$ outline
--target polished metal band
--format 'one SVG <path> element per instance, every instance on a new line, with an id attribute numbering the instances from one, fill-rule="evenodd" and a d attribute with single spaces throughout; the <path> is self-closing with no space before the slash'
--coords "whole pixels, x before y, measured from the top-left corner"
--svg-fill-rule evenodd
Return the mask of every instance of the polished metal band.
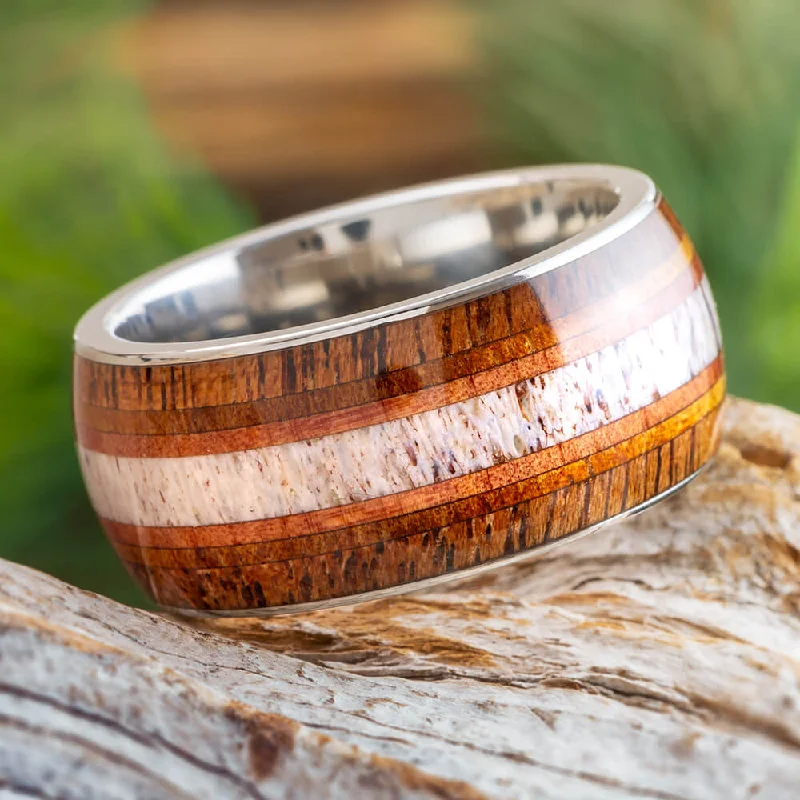
<path id="1" fill-rule="evenodd" d="M 188 611 L 238 614 L 323 605 L 410 588 L 531 552 L 641 508 L 681 486 L 705 464 L 717 444 L 717 410 L 725 392 L 720 337 L 710 290 L 690 241 L 648 177 L 624 168 L 574 165 L 498 172 L 418 187 L 347 204 L 265 227 L 158 270 L 111 295 L 88 312 L 76 329 L 75 415 L 80 457 L 89 493 L 113 544 L 127 566 L 160 604 Z"/>
<path id="2" fill-rule="evenodd" d="M 262 352 L 351 333 L 384 322 L 455 305 L 556 268 L 623 235 L 654 208 L 658 195 L 651 180 L 639 172 L 618 167 L 567 165 L 496 172 L 406 189 L 300 216 L 229 240 L 152 272 L 117 291 L 91 309 L 77 325 L 75 340 L 78 354 L 109 363 L 178 363 Z"/>

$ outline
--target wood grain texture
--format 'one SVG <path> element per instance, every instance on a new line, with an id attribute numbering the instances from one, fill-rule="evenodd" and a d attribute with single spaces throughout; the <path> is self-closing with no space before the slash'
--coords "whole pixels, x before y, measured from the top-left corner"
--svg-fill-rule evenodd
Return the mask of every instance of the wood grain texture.
<path id="1" fill-rule="evenodd" d="M 266 620 L 209 621 L 201 625 L 127 608 L 20 566 L 0 561 L 0 788 L 5 797 L 225 798 L 492 798 L 498 800 L 795 800 L 800 779 L 800 605 L 800 418 L 786 411 L 730 399 L 724 411 L 723 443 L 713 464 L 682 493 L 642 515 L 537 559 L 432 592 L 328 611 Z"/>
<path id="2" fill-rule="evenodd" d="M 536 338 L 527 330 L 484 346 L 478 346 L 414 366 L 388 369 L 374 378 L 346 382 L 272 398 L 194 408 L 136 411 L 77 401 L 76 420 L 86 437 L 104 433 L 149 435 L 216 432 L 315 417 L 328 413 L 344 413 L 370 404 L 391 407 L 393 402 L 402 403 L 428 390 L 461 380 L 474 380 L 473 376 L 499 369 L 518 359 L 535 356 L 535 370 L 542 371 L 549 366 L 555 367 L 591 352 L 587 345 L 595 341 L 599 348 L 609 341 L 601 335 L 613 332 L 619 338 L 643 326 L 647 320 L 669 310 L 699 284 L 704 273 L 690 242 L 684 237 L 679 248 L 660 267 L 625 287 L 631 312 L 621 318 L 610 319 L 619 301 L 613 297 L 601 299 L 590 306 L 551 320 L 550 325 L 558 338 L 555 344 Z M 93 379 L 85 373 L 94 368 L 83 359 L 76 359 L 76 376 L 80 385 Z M 686 257 L 691 259 L 691 269 L 686 269 Z"/>
<path id="3" fill-rule="evenodd" d="M 89 493 L 121 558 L 154 599 L 168 607 L 232 612 L 338 599 L 431 579 L 515 556 L 596 525 L 670 490 L 700 468 L 717 448 L 717 410 L 724 395 L 724 372 L 713 300 L 692 244 L 663 199 L 657 209 L 617 239 L 567 264 L 496 293 L 446 309 L 309 344 L 256 355 L 170 366 L 122 366 L 76 358 L 75 385 L 76 434 Z"/>

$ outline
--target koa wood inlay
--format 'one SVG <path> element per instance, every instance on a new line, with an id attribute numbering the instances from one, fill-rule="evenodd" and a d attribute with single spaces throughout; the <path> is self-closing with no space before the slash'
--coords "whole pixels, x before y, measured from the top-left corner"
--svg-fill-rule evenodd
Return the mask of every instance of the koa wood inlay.
<path id="1" fill-rule="evenodd" d="M 713 299 L 691 241 L 644 175 L 616 169 L 604 184 L 596 168 L 575 168 L 513 182 L 503 173 L 480 177 L 447 197 L 397 195 L 395 205 L 362 203 L 260 232 L 220 250 L 183 264 L 91 312 L 78 327 L 74 403 L 79 456 L 90 497 L 120 558 L 159 604 L 176 609 L 238 613 L 366 596 L 518 556 L 641 507 L 677 488 L 705 464 L 716 449 L 725 375 Z M 107 343 L 95 343 L 92 316 L 102 315 Z"/>

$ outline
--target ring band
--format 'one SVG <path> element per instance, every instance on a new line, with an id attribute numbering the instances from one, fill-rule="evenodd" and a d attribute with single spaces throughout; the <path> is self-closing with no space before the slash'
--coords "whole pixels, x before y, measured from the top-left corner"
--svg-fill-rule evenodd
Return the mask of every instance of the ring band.
<path id="1" fill-rule="evenodd" d="M 529 553 L 636 511 L 670 494 L 695 475 L 716 451 L 725 379 L 718 322 L 711 290 L 690 240 L 648 177 L 630 169 L 589 164 L 495 172 L 402 190 L 308 214 L 246 234 L 146 275 L 97 304 L 80 320 L 75 333 L 74 407 L 79 458 L 90 498 L 118 555 L 157 604 L 180 611 L 235 615 L 317 607 L 413 588 Z"/>

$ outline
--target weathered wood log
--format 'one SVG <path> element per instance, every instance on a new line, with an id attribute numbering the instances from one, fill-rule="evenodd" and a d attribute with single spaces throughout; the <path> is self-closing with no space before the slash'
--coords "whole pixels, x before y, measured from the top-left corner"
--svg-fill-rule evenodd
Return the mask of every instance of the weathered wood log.
<path id="1" fill-rule="evenodd" d="M 0 797 L 325 797 L 748 798 L 796 798 L 800 783 L 800 417 L 778 409 L 732 400 L 726 410 L 726 439 L 714 464 L 681 495 L 618 527 L 603 531 L 526 564 L 511 566 L 441 591 L 301 616 L 192 623 L 121 606 L 20 566 L 0 562 Z"/>

